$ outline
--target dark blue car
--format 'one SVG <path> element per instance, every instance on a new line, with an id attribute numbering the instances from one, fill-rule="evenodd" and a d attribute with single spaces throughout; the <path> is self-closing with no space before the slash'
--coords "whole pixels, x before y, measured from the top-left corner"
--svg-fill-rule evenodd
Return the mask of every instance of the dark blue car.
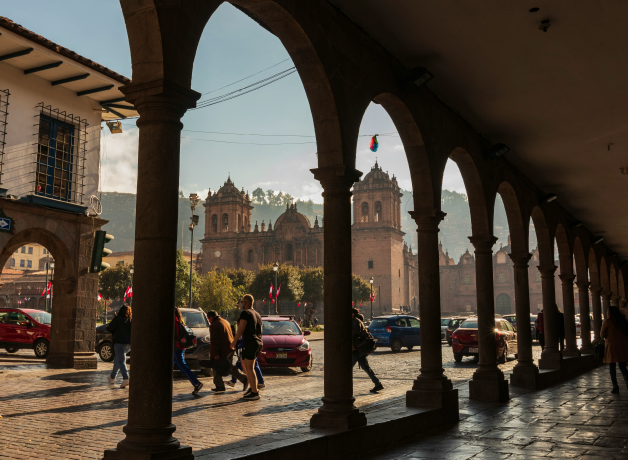
<path id="1" fill-rule="evenodd" d="M 413 316 L 405 315 L 392 315 L 390 316 L 382 316 L 374 318 L 369 325 L 369 331 L 377 341 L 377 347 L 390 347 L 393 352 L 399 352 L 403 346 L 410 350 L 420 345 L 420 324 L 419 319 Z"/>

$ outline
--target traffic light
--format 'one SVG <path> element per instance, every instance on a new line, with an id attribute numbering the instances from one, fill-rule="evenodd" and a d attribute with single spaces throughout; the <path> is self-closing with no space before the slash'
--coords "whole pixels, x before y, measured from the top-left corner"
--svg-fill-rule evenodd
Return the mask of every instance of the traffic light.
<path id="1" fill-rule="evenodd" d="M 107 234 L 103 229 L 95 232 L 94 244 L 90 269 L 90 273 L 96 273 L 101 271 L 110 267 L 110 265 L 102 261 L 102 258 L 107 256 L 113 252 L 109 249 L 105 248 L 104 245 L 114 239 L 114 236 Z"/>

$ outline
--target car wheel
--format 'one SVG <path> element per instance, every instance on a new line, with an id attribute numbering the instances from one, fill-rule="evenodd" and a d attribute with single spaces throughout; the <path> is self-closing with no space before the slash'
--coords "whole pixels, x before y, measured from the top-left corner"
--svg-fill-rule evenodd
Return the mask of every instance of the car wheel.
<path id="1" fill-rule="evenodd" d="M 114 360 L 115 354 L 113 346 L 111 343 L 104 343 L 100 348 L 98 352 L 99 355 L 101 359 L 105 362 L 111 362 Z"/>
<path id="2" fill-rule="evenodd" d="M 415 347 L 411 346 L 409 346 L 407 347 L 408 351 L 413 351 L 411 350 Z"/>
<path id="3" fill-rule="evenodd" d="M 204 376 L 211 377 L 213 376 L 213 370 L 210 368 L 201 368 L 201 372 Z"/>
<path id="4" fill-rule="evenodd" d="M 391 347 L 391 348 L 394 353 L 398 353 L 401 349 L 403 345 L 400 339 L 396 339 L 392 342 Z"/>
<path id="5" fill-rule="evenodd" d="M 34 351 L 37 358 L 41 358 L 42 359 L 47 357 L 49 353 L 49 343 L 47 340 L 43 339 L 38 339 L 34 344 Z"/>
<path id="6" fill-rule="evenodd" d="M 300 368 L 302 372 L 309 372 L 312 370 L 313 364 L 313 357 L 311 357 L 309 364 L 307 367 L 302 367 Z"/>
<path id="7" fill-rule="evenodd" d="M 463 357 L 462 354 L 458 354 L 454 353 L 454 360 L 459 363 L 461 362 Z"/>
<path id="8" fill-rule="evenodd" d="M 5 348 L 6 352 L 11 353 L 15 353 L 20 349 L 18 348 Z"/>
<path id="9" fill-rule="evenodd" d="M 497 361 L 499 365 L 500 364 L 505 364 L 507 360 L 508 353 L 508 349 L 507 345 L 504 345 L 502 356 L 499 357 Z"/>

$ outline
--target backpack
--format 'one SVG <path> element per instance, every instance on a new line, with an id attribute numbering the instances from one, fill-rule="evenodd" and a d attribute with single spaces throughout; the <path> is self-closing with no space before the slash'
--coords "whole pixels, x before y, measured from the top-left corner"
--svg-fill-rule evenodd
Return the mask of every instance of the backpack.
<path id="1" fill-rule="evenodd" d="M 192 330 L 188 327 L 183 325 L 184 324 L 179 323 L 179 329 L 178 338 L 176 338 L 177 343 L 181 348 L 186 349 L 193 348 L 197 344 L 196 336 Z"/>
<path id="2" fill-rule="evenodd" d="M 355 337 L 354 342 L 356 350 L 361 354 L 367 356 L 371 354 L 376 348 L 376 342 L 370 332 L 365 328 L 363 323 L 360 321 L 361 326 L 361 330 L 359 334 Z"/>
<path id="3" fill-rule="evenodd" d="M 595 356 L 599 359 L 604 359 L 605 349 L 605 340 L 601 338 L 600 337 L 600 341 L 596 344 L 594 348 L 594 352 Z"/>

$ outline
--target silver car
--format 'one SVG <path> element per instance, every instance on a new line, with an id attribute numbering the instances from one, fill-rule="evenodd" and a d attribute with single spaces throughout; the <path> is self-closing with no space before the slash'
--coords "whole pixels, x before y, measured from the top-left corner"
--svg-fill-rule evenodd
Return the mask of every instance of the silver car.
<path id="1" fill-rule="evenodd" d="M 195 334 L 197 342 L 196 347 L 185 350 L 185 360 L 189 368 L 193 370 L 200 370 L 204 375 L 211 376 L 212 372 L 211 369 L 205 369 L 200 366 L 200 360 L 209 359 L 210 337 L 209 327 L 210 325 L 204 310 L 189 308 L 179 308 L 184 319 L 186 326 L 190 328 Z"/>

